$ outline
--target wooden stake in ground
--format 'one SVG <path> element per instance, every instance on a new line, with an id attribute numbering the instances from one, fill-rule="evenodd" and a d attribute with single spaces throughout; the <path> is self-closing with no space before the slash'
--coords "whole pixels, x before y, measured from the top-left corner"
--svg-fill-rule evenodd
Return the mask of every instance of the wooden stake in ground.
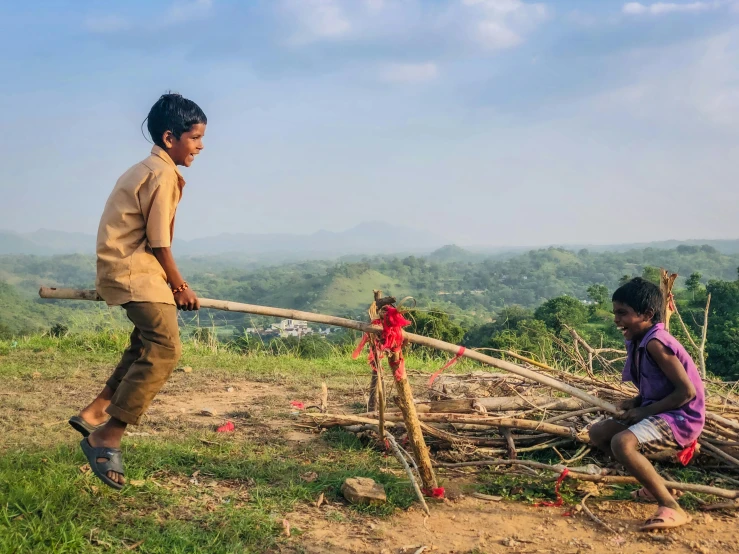
<path id="1" fill-rule="evenodd" d="M 412 390 L 405 371 L 402 347 L 405 342 L 405 338 L 400 338 L 401 344 L 392 344 L 387 352 L 389 365 L 395 380 L 398 404 L 401 411 L 406 428 L 408 439 L 416 461 L 425 494 L 432 495 L 437 490 L 438 486 L 429 453 L 425 441 L 413 398 Z M 382 306 L 377 310 L 381 319 L 388 318 L 388 311 L 395 309 L 389 299 L 377 299 L 378 291 L 376 291 L 376 305 Z M 378 374 L 378 383 L 382 376 Z M 384 409 L 382 413 L 384 425 Z"/>

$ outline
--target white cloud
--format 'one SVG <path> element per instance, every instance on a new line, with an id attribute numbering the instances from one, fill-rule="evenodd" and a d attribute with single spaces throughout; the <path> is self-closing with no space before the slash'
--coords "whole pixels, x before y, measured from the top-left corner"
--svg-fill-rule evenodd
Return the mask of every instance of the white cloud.
<path id="1" fill-rule="evenodd" d="M 698 1 L 696 2 L 687 3 L 659 2 L 646 5 L 638 2 L 631 2 L 624 4 L 622 9 L 623 13 L 630 15 L 641 15 L 645 14 L 652 15 L 663 15 L 673 13 L 695 13 L 718 9 L 728 4 L 724 1 L 716 1 L 712 2 Z"/>
<path id="2" fill-rule="evenodd" d="M 339 0 L 284 0 L 283 5 L 284 9 L 290 14 L 298 25 L 299 29 L 292 38 L 291 43 L 306 43 L 324 39 L 333 39 L 340 38 L 348 34 L 352 27 L 351 23 L 347 17 Z"/>
<path id="3" fill-rule="evenodd" d="M 178 0 L 171 4 L 167 11 L 152 18 L 143 19 L 139 18 L 128 18 L 114 14 L 88 17 L 83 24 L 88 31 L 98 34 L 114 34 L 135 28 L 152 30 L 166 28 L 183 22 L 189 21 L 207 16 L 213 6 L 213 0 Z"/>
<path id="4" fill-rule="evenodd" d="M 718 129 L 734 133 L 739 125 L 739 70 L 735 62 L 739 53 L 739 31 L 730 31 L 710 38 L 660 49 L 636 50 L 623 62 L 632 75 L 631 82 L 608 92 L 599 94 L 592 99 L 594 108 L 599 112 L 610 111 L 618 114 L 621 119 L 634 118 L 672 126 L 685 124 L 692 129 L 708 128 L 713 132 Z"/>
<path id="5" fill-rule="evenodd" d="M 521 44 L 524 40 L 524 35 L 530 32 L 548 17 L 549 13 L 546 5 L 539 3 L 525 2 L 521 0 L 461 0 L 461 4 L 470 11 L 472 30 L 476 40 L 485 47 L 495 50 L 510 48 Z"/>
<path id="6" fill-rule="evenodd" d="M 429 81 L 435 79 L 438 75 L 438 68 L 436 64 L 432 62 L 427 62 L 423 63 L 395 63 L 386 65 L 380 72 L 380 77 L 382 81 L 397 83 L 417 83 Z"/>
<path id="7" fill-rule="evenodd" d="M 84 24 L 86 29 L 92 33 L 101 34 L 105 34 L 119 32 L 128 29 L 131 25 L 128 19 L 121 16 L 110 14 L 112 15 L 98 16 L 91 16 L 86 19 Z"/>

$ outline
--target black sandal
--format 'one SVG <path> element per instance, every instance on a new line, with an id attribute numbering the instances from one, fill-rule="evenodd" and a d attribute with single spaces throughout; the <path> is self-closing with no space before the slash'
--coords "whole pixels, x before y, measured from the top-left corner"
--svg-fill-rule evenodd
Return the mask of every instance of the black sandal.
<path id="1" fill-rule="evenodd" d="M 82 449 L 94 474 L 105 484 L 120 491 L 124 485 L 110 479 L 107 475 L 107 471 L 112 471 L 121 475 L 124 475 L 123 463 L 121 450 L 107 447 L 94 447 L 89 443 L 88 438 L 84 438 L 80 443 Z M 108 461 L 103 462 L 98 462 L 98 458 L 103 458 Z"/>
<path id="2" fill-rule="evenodd" d="M 83 437 L 87 437 L 96 430 L 100 427 L 100 425 L 96 426 L 88 423 L 84 419 L 77 415 L 71 417 L 68 421 L 69 425 L 75 430 L 80 433 Z"/>

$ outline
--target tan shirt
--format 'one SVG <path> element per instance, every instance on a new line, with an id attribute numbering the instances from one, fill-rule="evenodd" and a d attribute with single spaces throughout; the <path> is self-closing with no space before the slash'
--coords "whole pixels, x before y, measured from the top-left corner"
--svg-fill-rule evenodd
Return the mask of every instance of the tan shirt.
<path id="1" fill-rule="evenodd" d="M 97 239 L 97 270 L 96 287 L 98 292 L 108 305 L 120 305 L 130 302 L 152 302 L 175 304 L 164 270 L 153 254 L 152 248 L 170 247 L 172 243 L 176 208 L 180 200 L 185 182 L 169 155 L 158 146 L 154 146 L 149 157 L 132 167 L 119 178 L 107 202 L 100 222 Z"/>

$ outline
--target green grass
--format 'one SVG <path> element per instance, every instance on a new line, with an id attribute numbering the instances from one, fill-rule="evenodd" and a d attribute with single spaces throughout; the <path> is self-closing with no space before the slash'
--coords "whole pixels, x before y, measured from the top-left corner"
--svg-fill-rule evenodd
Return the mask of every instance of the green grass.
<path id="1" fill-rule="evenodd" d="M 64 337 L 34 336 L 14 341 L 0 341 L 0 381 L 7 383 L 11 397 L 0 395 L 10 419 L 0 420 L 0 552 L 46 552 L 63 553 L 121 551 L 140 542 L 135 552 L 154 553 L 204 552 L 212 553 L 273 551 L 281 546 L 299 552 L 299 543 L 283 536 L 282 518 L 323 494 L 333 504 L 320 516 L 344 521 L 364 515 L 384 517 L 413 503 L 414 496 L 409 483 L 380 468 L 400 469 L 397 462 L 342 431 L 329 431 L 308 443 L 292 443 L 259 424 L 231 435 L 216 434 L 201 427 L 169 426 L 155 437 L 127 438 L 123 449 L 128 479 L 137 484 L 118 492 L 108 489 L 91 474 L 79 471 L 86 461 L 64 422 L 65 413 L 78 400 L 54 399 L 43 413 L 38 411 L 45 402 L 37 393 L 44 390 L 65 391 L 94 387 L 116 363 L 128 340 L 127 333 L 114 330 L 73 334 Z M 231 380 L 264 381 L 295 390 L 314 391 L 316 383 L 326 379 L 337 396 L 357 383 L 367 384 L 369 372 L 365 358 L 353 361 L 347 355 L 308 360 L 288 354 L 277 356 L 262 352 L 245 355 L 220 343 L 210 346 L 187 339 L 181 364 L 194 367 L 192 375 L 178 375 L 179 385 L 196 389 L 214 382 Z M 339 489 L 345 477 L 366 475 L 385 485 L 389 503 L 378 507 L 350 507 L 340 498 Z M 288 417 L 280 405 L 264 408 L 262 415 L 277 423 Z M 319 475 L 312 483 L 300 478 L 310 471 Z M 417 361 L 429 371 L 437 364 Z M 35 423 L 24 423 L 23 414 L 27 412 Z M 34 425 L 25 435 L 22 425 Z M 198 482 L 190 482 L 196 471 Z M 293 528 L 294 538 L 301 530 Z"/>
<path id="2" fill-rule="evenodd" d="M 354 436 L 339 432 L 328 432 L 323 441 L 332 447 L 317 455 L 315 451 L 298 453 L 286 446 L 258 441 L 233 442 L 216 435 L 208 436 L 214 444 L 204 445 L 197 436 L 187 436 L 172 442 L 141 440 L 124 446 L 124 456 L 132 471 L 128 476 L 138 486 L 130 486 L 119 493 L 106 488 L 90 473 L 83 474 L 79 468 L 86 462 L 76 445 L 62 445 L 51 451 L 28 449 L 6 453 L 0 461 L 0 552 L 38 552 L 71 553 L 119 550 L 143 540 L 137 551 L 151 553 L 206 552 L 210 553 L 265 552 L 286 539 L 281 537 L 283 516 L 305 502 L 314 502 L 321 492 L 331 501 L 338 501 L 340 485 L 345 478 L 358 475 L 370 477 L 383 484 L 388 494 L 388 503 L 379 507 L 354 508 L 373 515 L 386 516 L 399 507 L 409 507 L 413 497 L 409 486 L 379 469 L 392 461 L 360 444 Z M 306 482 L 300 476 L 312 471 L 318 474 L 316 481 Z"/>

